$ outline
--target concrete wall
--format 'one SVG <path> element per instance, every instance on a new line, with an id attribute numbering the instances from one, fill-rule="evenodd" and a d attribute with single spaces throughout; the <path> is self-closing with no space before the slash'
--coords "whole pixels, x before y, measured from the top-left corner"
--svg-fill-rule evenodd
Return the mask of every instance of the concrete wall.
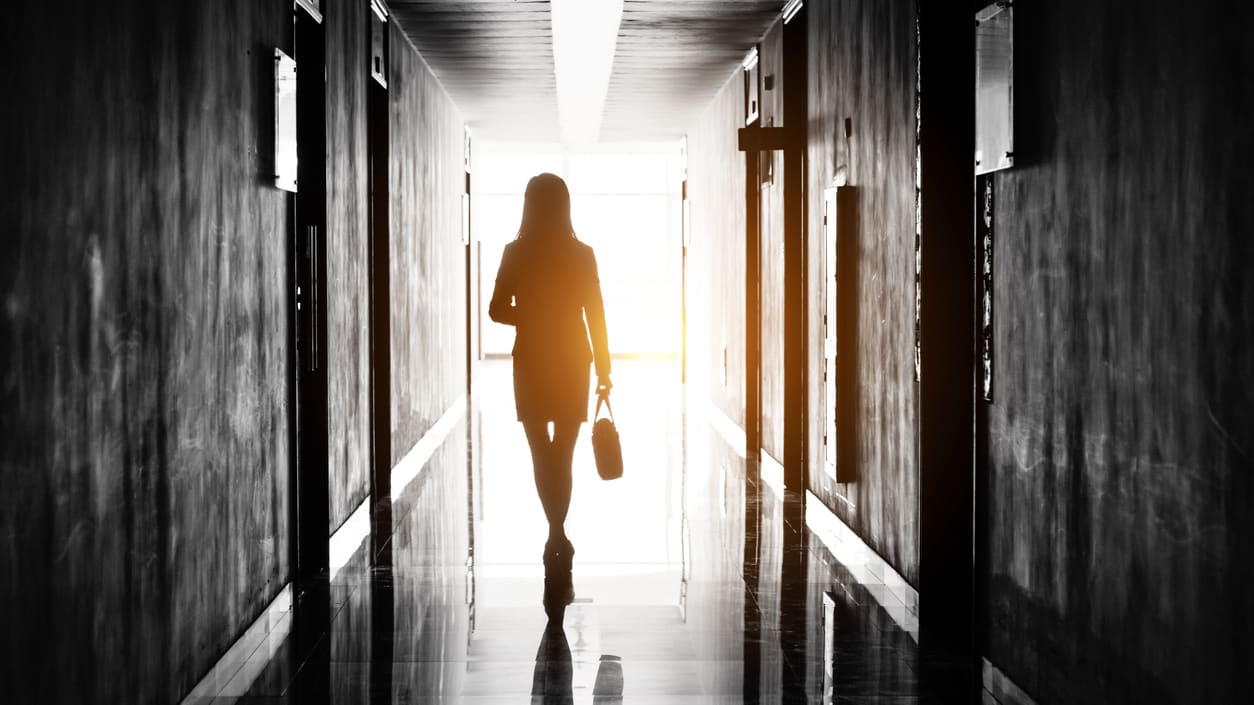
<path id="1" fill-rule="evenodd" d="M 285 4 L 250 0 L 179 4 L 136 0 L 127 2 L 26 3 L 8 9 L 0 34 L 6 78 L 5 108 L 0 113 L 0 227 L 6 252 L 0 260 L 0 518 L 0 689 L 7 701 L 59 703 L 176 702 L 287 580 L 289 414 L 287 385 L 286 194 L 263 180 L 259 152 L 274 47 L 291 42 Z"/>
<path id="2" fill-rule="evenodd" d="M 330 529 L 338 527 L 369 493 L 370 409 L 369 269 L 368 254 L 369 201 L 368 160 L 366 129 L 366 93 L 368 74 L 367 22 L 370 11 L 368 3 L 358 0 L 323 0 L 327 71 L 327 290 L 332 293 L 327 300 L 328 464 L 329 475 Z"/>
<path id="3" fill-rule="evenodd" d="M 1248 10 L 1217 2 L 1200 7 L 1158 2 L 1139 5 L 1134 23 L 1118 2 L 1017 3 L 1015 48 L 1016 168 L 995 175 L 994 401 L 987 409 L 987 455 L 976 460 L 988 470 L 988 534 L 977 539 L 988 560 L 980 651 L 1040 702 L 1236 702 L 1254 623 L 1250 556 L 1254 554 L 1254 355 L 1254 281 L 1243 272 L 1253 257 L 1249 113 L 1254 104 L 1254 53 L 1247 40 Z M 811 488 L 910 581 L 918 578 L 918 390 L 913 378 L 915 17 L 913 3 L 841 0 L 809 4 L 809 276 L 813 286 L 831 274 L 822 268 L 822 191 L 839 178 L 856 189 L 858 207 L 859 479 L 842 488 L 821 470 L 821 317 L 811 307 Z M 702 296 L 711 331 L 689 345 L 694 358 L 719 369 L 722 341 L 729 341 L 730 383 L 743 373 L 743 211 L 734 131 L 741 121 L 739 74 L 722 89 L 690 136 L 694 296 Z M 714 384 L 711 396 L 733 419 L 742 423 L 743 394 Z M 764 416 L 773 413 L 764 388 Z M 763 75 L 773 74 L 765 51 Z"/>
<path id="4" fill-rule="evenodd" d="M 810 288 L 807 327 L 810 341 L 809 408 L 809 467 L 811 488 L 909 580 L 918 576 L 917 388 L 913 381 L 914 319 L 914 4 L 847 1 L 807 6 L 810 50 L 807 173 L 808 207 L 807 263 Z M 743 124 L 743 85 L 737 70 L 689 134 L 689 164 L 693 235 L 689 251 L 691 310 L 689 331 L 698 332 L 704 314 L 711 329 L 688 344 L 695 363 L 710 366 L 712 399 L 735 421 L 744 423 L 744 155 L 736 150 L 735 130 Z M 860 469 L 859 482 L 838 486 L 829 479 L 822 466 L 822 319 L 820 283 L 823 279 L 823 189 L 832 186 L 838 169 L 859 190 L 860 346 L 862 365 L 858 412 Z M 760 159 L 762 302 L 762 443 L 767 452 L 782 460 L 783 412 L 783 154 L 765 152 Z M 760 60 L 762 125 L 783 125 L 782 24 L 776 23 L 762 39 Z M 719 384 L 723 342 L 729 347 L 728 388 Z M 844 140 L 843 118 L 853 118 L 854 139 Z"/>
<path id="5" fill-rule="evenodd" d="M 1015 76 L 1017 166 L 995 176 L 995 396 L 989 412 L 991 622 L 986 635 L 990 660 L 1041 702 L 1234 702 L 1241 700 L 1253 633 L 1254 479 L 1254 282 L 1246 271 L 1254 256 L 1249 114 L 1254 105 L 1254 50 L 1248 40 L 1249 11 L 1232 4 L 1141 3 L 1132 22 L 1119 2 L 1016 3 Z"/>
<path id="6" fill-rule="evenodd" d="M 388 94 L 392 105 L 390 169 L 392 384 L 393 459 L 398 462 L 466 388 L 465 284 L 465 248 L 461 240 L 461 194 L 464 190 L 463 147 L 464 121 L 438 81 L 395 23 L 391 27 L 391 78 Z"/>
<path id="7" fill-rule="evenodd" d="M 914 380 L 915 86 L 916 56 L 914 2 L 839 1 L 807 4 L 809 119 L 807 166 L 809 317 L 809 468 L 811 489 L 905 578 L 917 583 L 919 554 L 918 387 Z M 839 486 L 824 469 L 822 441 L 824 430 L 822 297 L 824 282 L 836 273 L 824 271 L 823 191 L 836 183 L 839 173 L 841 182 L 856 189 L 858 387 L 854 421 L 857 425 L 857 481 Z M 845 139 L 845 118 L 850 119 L 851 137 Z"/>
<path id="8" fill-rule="evenodd" d="M 0 438 L 0 624 L 4 624 L 0 690 L 16 702 L 177 702 L 291 577 L 288 566 L 290 449 L 288 196 L 265 177 L 275 46 L 291 53 L 291 3 L 242 1 L 188 4 L 135 0 L 107 4 L 80 2 L 15 7 L 0 30 L 0 49 L 11 80 L 1 121 L 0 223 L 7 253 L 0 265 Z M 412 46 L 392 28 L 393 253 L 396 456 L 402 455 L 464 387 L 464 276 L 460 238 L 461 118 Z M 365 2 L 324 1 L 327 60 L 329 439 L 331 529 L 343 521 L 368 492 L 367 188 L 365 131 Z"/>

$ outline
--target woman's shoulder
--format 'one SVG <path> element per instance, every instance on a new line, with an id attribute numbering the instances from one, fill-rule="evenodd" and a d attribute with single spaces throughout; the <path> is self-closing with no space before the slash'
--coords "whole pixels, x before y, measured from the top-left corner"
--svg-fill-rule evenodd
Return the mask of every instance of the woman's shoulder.
<path id="1" fill-rule="evenodd" d="M 594 260 L 595 256 L 593 248 L 589 245 L 579 240 L 574 240 L 574 246 L 577 253 L 580 257 L 586 260 Z"/>

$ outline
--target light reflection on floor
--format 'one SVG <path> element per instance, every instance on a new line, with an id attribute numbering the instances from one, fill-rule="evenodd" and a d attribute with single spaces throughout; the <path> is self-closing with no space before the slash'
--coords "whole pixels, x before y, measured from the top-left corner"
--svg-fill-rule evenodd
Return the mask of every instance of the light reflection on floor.
<path id="1" fill-rule="evenodd" d="M 525 439 L 514 415 L 509 361 L 484 362 L 467 418 L 434 452 L 429 463 L 393 504 L 376 508 L 375 517 L 392 535 L 371 566 L 364 549 L 330 583 L 299 588 L 291 637 L 257 654 L 268 662 L 249 689 L 195 702 L 408 703 L 439 702 L 631 703 L 756 702 L 954 702 L 925 694 L 923 672 L 929 660 L 805 528 L 800 498 L 784 497 L 745 479 L 755 473 L 709 422 L 704 402 L 686 402 L 675 363 L 615 361 L 613 402 L 624 449 L 625 476 L 605 483 L 595 473 L 586 426 L 576 453 L 574 494 L 567 528 L 577 551 L 572 572 L 576 598 L 559 625 L 549 623 L 542 606 L 545 523 L 533 483 Z"/>

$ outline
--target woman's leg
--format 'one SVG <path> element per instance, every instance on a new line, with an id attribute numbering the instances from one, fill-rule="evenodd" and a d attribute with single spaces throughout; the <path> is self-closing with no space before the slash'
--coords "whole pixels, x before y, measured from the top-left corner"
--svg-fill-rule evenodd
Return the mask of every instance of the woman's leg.
<path id="1" fill-rule="evenodd" d="M 555 535 L 564 536 L 563 524 L 568 510 L 570 491 L 570 484 L 568 475 L 563 492 L 560 480 L 560 473 L 554 472 L 554 448 L 549 436 L 548 421 L 524 421 L 523 426 L 531 451 L 535 484 L 550 530 L 550 539 Z"/>
<path id="2" fill-rule="evenodd" d="M 550 518 L 550 539 L 565 539 L 564 522 L 568 512 L 572 489 L 572 467 L 574 450 L 578 437 L 580 422 L 556 422 L 554 426 L 550 472 L 554 478 L 554 497 L 557 522 L 557 526 L 553 526 L 553 517 Z"/>

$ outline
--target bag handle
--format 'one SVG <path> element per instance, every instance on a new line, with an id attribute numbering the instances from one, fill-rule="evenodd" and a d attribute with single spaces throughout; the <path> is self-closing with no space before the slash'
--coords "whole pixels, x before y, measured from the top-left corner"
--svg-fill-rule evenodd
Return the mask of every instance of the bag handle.
<path id="1" fill-rule="evenodd" d="M 604 403 L 608 411 L 611 422 L 614 422 L 614 417 L 610 403 L 608 391 L 604 393 L 598 393 L 598 399 L 595 412 L 594 413 L 593 422 L 595 423 L 599 414 L 602 403 Z"/>

